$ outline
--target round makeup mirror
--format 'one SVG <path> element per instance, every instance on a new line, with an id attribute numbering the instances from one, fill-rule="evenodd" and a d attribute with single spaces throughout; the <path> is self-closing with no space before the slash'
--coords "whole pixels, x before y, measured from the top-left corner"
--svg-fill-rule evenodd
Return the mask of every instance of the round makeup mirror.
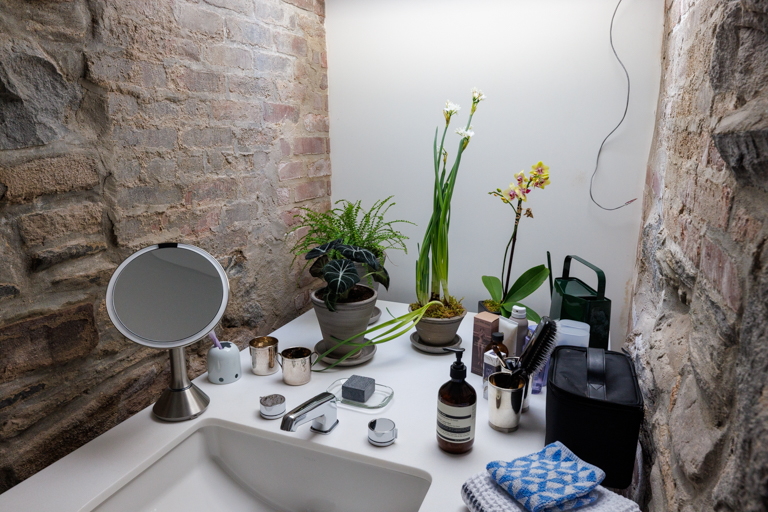
<path id="1" fill-rule="evenodd" d="M 171 362 L 171 383 L 153 407 L 154 416 L 166 421 L 182 421 L 197 417 L 205 410 L 210 398 L 189 380 L 185 363 L 184 347 L 202 338 L 212 331 L 221 318 L 228 303 L 229 287 L 226 275 L 220 264 L 206 251 L 191 245 L 172 243 L 164 243 L 139 250 L 128 258 L 117 268 L 108 285 L 106 301 L 107 311 L 115 327 L 127 338 L 137 343 L 150 347 L 169 350 Z"/>

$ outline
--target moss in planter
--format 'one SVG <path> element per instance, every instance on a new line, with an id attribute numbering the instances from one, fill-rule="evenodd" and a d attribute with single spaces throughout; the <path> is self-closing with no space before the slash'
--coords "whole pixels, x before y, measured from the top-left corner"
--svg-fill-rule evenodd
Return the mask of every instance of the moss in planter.
<path id="1" fill-rule="evenodd" d="M 501 307 L 501 306 L 500 302 L 491 300 L 492 299 L 488 299 L 488 300 L 483 301 L 483 305 L 488 311 L 492 313 L 499 314 Z"/>
<path id="2" fill-rule="evenodd" d="M 450 296 L 445 300 L 443 300 L 441 305 L 434 305 L 429 307 L 423 316 L 430 318 L 453 318 L 461 315 L 465 310 L 461 303 L 461 300 L 458 300 L 454 297 Z M 411 310 L 415 310 L 423 306 L 416 302 L 411 304 Z"/>

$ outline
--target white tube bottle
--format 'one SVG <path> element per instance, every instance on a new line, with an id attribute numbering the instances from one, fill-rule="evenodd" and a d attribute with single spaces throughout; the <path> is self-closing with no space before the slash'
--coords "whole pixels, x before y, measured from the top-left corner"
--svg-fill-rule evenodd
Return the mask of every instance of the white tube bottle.
<path id="1" fill-rule="evenodd" d="M 522 306 L 513 306 L 509 320 L 517 324 L 516 335 L 516 339 L 514 343 L 514 348 L 510 347 L 515 357 L 520 357 L 522 353 L 525 343 L 525 339 L 528 334 L 528 321 L 526 317 L 526 308 Z M 510 345 L 512 344 L 510 340 Z"/>

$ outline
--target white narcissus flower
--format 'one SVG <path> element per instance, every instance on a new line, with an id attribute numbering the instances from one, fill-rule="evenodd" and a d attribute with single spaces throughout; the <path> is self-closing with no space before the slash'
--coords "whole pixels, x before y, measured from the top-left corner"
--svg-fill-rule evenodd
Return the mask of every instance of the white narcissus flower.
<path id="1" fill-rule="evenodd" d="M 458 128 L 456 131 L 457 135 L 458 134 L 463 138 L 464 138 L 468 139 L 475 135 L 473 131 L 472 130 L 473 127 L 471 125 L 468 129 Z"/>
<path id="2" fill-rule="evenodd" d="M 488 98 L 482 93 L 482 91 L 475 87 L 472 90 L 473 102 L 477 103 L 486 99 Z"/>
<path id="3" fill-rule="evenodd" d="M 445 114 L 451 116 L 456 114 L 461 108 L 459 105 L 452 103 L 449 99 L 448 101 L 447 99 L 445 108 L 443 109 Z"/>

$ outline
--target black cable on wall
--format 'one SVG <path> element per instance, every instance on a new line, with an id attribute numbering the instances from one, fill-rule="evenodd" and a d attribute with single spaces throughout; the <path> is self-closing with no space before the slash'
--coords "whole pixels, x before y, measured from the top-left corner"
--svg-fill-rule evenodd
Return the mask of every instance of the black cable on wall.
<path id="1" fill-rule="evenodd" d="M 627 69 L 618 55 L 615 49 L 613 41 L 613 28 L 615 17 L 622 0 L 619 0 L 613 13 L 610 24 L 609 35 L 611 48 L 617 60 L 621 66 L 625 74 L 627 81 L 627 87 L 626 100 L 623 114 L 620 121 L 608 134 L 603 140 L 599 148 L 596 159 L 595 168 L 590 179 L 590 186 L 589 191 L 592 202 L 600 208 L 607 211 L 613 211 L 624 207 L 634 202 L 637 198 L 632 199 L 621 205 L 612 208 L 606 207 L 597 202 L 593 194 L 593 181 L 598 169 L 600 157 L 604 144 L 608 139 L 621 125 L 625 120 L 628 110 L 630 95 L 630 78 Z"/>

